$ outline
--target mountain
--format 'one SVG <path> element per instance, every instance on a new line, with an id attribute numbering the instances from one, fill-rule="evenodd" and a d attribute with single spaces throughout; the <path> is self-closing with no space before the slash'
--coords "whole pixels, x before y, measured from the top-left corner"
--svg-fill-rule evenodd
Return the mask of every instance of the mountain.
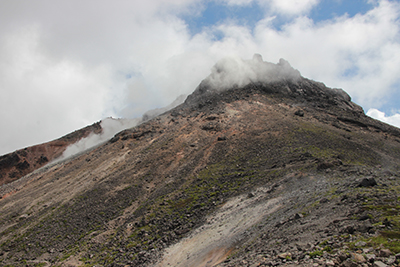
<path id="1" fill-rule="evenodd" d="M 22 177 L 47 164 L 53 160 L 61 156 L 67 147 L 88 136 L 93 133 L 97 134 L 101 133 L 102 129 L 99 122 L 98 122 L 57 139 L 49 142 L 29 147 L 1 156 L 0 157 L 0 186 L 17 180 Z"/>
<path id="2" fill-rule="evenodd" d="M 263 62 L 259 55 L 248 61 L 225 60 L 216 64 L 211 73 L 182 104 L 137 126 L 120 132 L 104 144 L 58 163 L 46 166 L 17 181 L 0 188 L 0 263 L 4 266 L 299 266 L 381 266 L 397 264 L 400 251 L 400 197 L 400 129 L 367 117 L 342 89 L 328 89 L 324 84 L 304 78 L 283 59 L 277 64 Z"/>
<path id="3" fill-rule="evenodd" d="M 176 100 L 166 107 L 150 110 L 143 114 L 142 118 L 126 119 L 115 119 L 111 117 L 102 120 L 91 125 L 75 131 L 60 138 L 49 142 L 21 149 L 11 153 L 0 156 L 0 186 L 15 181 L 24 176 L 56 160 L 61 160 L 79 153 L 98 145 L 112 137 L 116 133 L 124 129 L 129 128 L 155 117 L 164 112 L 171 109 L 184 102 L 186 95 L 181 95 Z"/>

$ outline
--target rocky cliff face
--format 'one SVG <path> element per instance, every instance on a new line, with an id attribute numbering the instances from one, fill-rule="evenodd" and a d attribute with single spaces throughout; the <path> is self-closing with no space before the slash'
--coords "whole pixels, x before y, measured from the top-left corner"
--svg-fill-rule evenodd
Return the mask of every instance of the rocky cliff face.
<path id="1" fill-rule="evenodd" d="M 100 123 L 96 123 L 92 125 L 79 130 L 53 141 L 29 147 L 1 156 L 0 157 L 0 186 L 11 182 L 17 180 L 22 177 L 45 165 L 51 161 L 61 156 L 67 147 L 92 133 L 98 134 L 102 131 Z"/>
<path id="2" fill-rule="evenodd" d="M 222 90 L 205 80 L 183 104 L 138 126 L 118 133 L 108 143 L 76 157 L 40 170 L 26 177 L 18 183 L 9 184 L 13 193 L 0 200 L 0 264 L 21 266 L 38 264 L 60 266 L 255 266 L 301 265 L 360 266 L 396 262 L 396 253 L 400 253 L 399 181 L 400 175 L 400 130 L 365 116 L 361 108 L 350 100 L 350 96 L 338 89 L 329 89 L 322 84 L 300 77 L 286 76 L 281 79 L 238 83 Z M 217 73 L 223 76 L 223 70 L 216 68 Z"/>

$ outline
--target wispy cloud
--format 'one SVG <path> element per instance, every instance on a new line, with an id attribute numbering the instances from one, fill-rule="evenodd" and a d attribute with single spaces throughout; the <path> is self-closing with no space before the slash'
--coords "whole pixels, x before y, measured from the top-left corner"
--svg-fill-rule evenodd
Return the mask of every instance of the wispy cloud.
<path id="1" fill-rule="evenodd" d="M 323 21 L 313 21 L 309 16 L 310 12 L 320 6 L 321 2 L 316 0 L 302 1 L 217 1 L 222 4 L 240 6 L 255 5 L 264 11 L 264 17 L 254 23 L 247 24 L 235 19 L 225 19 L 191 33 L 188 17 L 200 15 L 206 7 L 204 0 L 186 0 L 120 1 L 113 3 L 103 0 L 93 2 L 71 1 L 3 1 L 0 11 L 0 90 L 0 122 L 5 130 L 0 133 L 0 155 L 22 147 L 50 140 L 109 116 L 130 118 L 139 117 L 147 110 L 168 105 L 179 95 L 191 93 L 210 72 L 211 67 L 224 56 L 237 56 L 249 60 L 255 52 L 262 54 L 265 61 L 278 62 L 280 58 L 284 58 L 305 77 L 325 82 L 328 86 L 342 88 L 352 96 L 353 100 L 365 108 L 383 108 L 384 104 L 398 88 L 399 78 L 397 71 L 400 65 L 400 4 L 396 1 L 375 1 L 369 11 L 351 17 L 346 15 Z"/>
<path id="2" fill-rule="evenodd" d="M 386 115 L 385 113 L 373 108 L 368 110 L 367 115 L 373 118 L 387 123 L 400 128 L 400 114 L 398 113 L 396 113 L 392 115 Z"/>

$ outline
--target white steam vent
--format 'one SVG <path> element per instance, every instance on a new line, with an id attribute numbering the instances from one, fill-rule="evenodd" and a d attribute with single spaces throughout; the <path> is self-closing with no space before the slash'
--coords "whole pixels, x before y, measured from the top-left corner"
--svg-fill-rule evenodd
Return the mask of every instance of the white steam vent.
<path id="1" fill-rule="evenodd" d="M 223 90 L 235 87 L 242 87 L 252 83 L 262 83 L 275 82 L 281 80 L 296 80 L 301 77 L 300 72 L 292 67 L 286 60 L 280 58 L 279 63 L 275 64 L 263 61 L 261 54 L 255 54 L 251 60 L 244 60 L 238 57 L 231 57 L 222 59 L 212 68 L 212 72 L 203 82 L 214 89 Z"/>
<path id="2" fill-rule="evenodd" d="M 73 144 L 67 147 L 62 156 L 56 161 L 62 160 L 96 146 L 102 143 L 107 141 L 117 133 L 125 129 L 133 127 L 140 123 L 141 119 L 115 119 L 110 117 L 101 121 L 102 132 L 100 134 L 96 134 L 92 133 L 88 136 Z"/>

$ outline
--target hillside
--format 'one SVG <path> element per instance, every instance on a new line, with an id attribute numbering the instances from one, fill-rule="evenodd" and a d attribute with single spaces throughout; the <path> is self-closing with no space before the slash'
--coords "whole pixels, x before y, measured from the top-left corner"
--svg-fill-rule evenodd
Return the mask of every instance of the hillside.
<path id="1" fill-rule="evenodd" d="M 98 134 L 103 130 L 98 122 L 57 139 L 49 142 L 21 149 L 5 155 L 0 156 L 0 186 L 11 182 L 17 180 L 22 177 L 45 165 L 55 159 L 61 156 L 67 147 L 83 138 L 88 137 L 91 133 Z"/>
<path id="2" fill-rule="evenodd" d="M 215 71 L 199 85 L 183 104 L 140 125 L 117 134 L 107 143 L 68 160 L 41 169 L 27 176 L 19 183 L 9 184 L 13 192 L 0 200 L 0 263 L 4 266 L 290 266 L 369 266 L 398 263 L 395 254 L 400 253 L 400 198 L 400 130 L 370 118 L 341 89 L 331 89 L 322 84 L 302 77 L 285 62 L 264 66 L 273 69 L 264 75 L 280 78 L 232 84 L 226 88 L 214 81 L 225 72 L 217 64 Z"/>

